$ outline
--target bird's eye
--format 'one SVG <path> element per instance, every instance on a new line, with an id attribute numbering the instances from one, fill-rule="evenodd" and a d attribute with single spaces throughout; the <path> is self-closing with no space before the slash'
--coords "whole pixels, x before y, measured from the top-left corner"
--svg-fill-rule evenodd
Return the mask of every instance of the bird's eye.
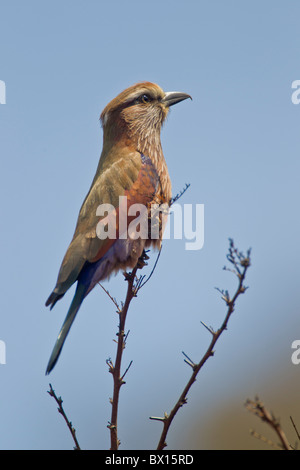
<path id="1" fill-rule="evenodd" d="M 149 95 L 145 94 L 143 94 L 142 96 L 141 94 L 140 101 L 142 103 L 147 103 L 151 101 L 151 99 Z"/>

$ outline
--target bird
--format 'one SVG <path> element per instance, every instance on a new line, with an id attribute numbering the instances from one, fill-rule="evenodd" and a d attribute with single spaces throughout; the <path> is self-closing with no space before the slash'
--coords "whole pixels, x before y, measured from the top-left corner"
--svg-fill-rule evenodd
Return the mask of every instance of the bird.
<path id="1" fill-rule="evenodd" d="M 156 236 L 149 235 L 151 207 L 165 205 L 170 206 L 172 197 L 171 182 L 161 143 L 161 129 L 171 106 L 192 97 L 188 94 L 180 92 L 164 92 L 162 88 L 155 83 L 143 81 L 126 88 L 106 105 L 100 116 L 103 132 L 103 142 L 101 155 L 93 181 L 80 209 L 73 237 L 61 264 L 55 287 L 45 303 L 51 310 L 73 284 L 77 282 L 74 296 L 56 341 L 46 369 L 46 374 L 50 373 L 56 364 L 67 336 L 78 311 L 84 299 L 99 282 L 109 279 L 111 275 L 121 270 L 131 269 L 136 266 L 146 248 L 151 247 L 155 249 L 160 248 L 163 235 L 163 227 L 165 216 L 163 210 L 158 217 L 156 211 L 156 223 L 159 227 Z M 146 214 L 148 233 L 138 234 L 137 228 L 130 232 L 125 230 L 134 219 L 127 214 L 136 203 L 146 208 Z M 104 232 L 110 222 L 108 214 L 115 214 L 115 237 L 97 236 Z M 113 207 L 115 212 L 101 212 L 101 208 Z"/>

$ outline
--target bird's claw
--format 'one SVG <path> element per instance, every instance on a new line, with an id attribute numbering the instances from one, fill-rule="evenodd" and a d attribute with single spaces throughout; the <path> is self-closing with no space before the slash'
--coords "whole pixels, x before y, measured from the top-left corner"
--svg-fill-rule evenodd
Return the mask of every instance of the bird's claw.
<path id="1" fill-rule="evenodd" d="M 145 261 L 149 259 L 149 257 L 144 249 L 143 252 L 139 259 L 138 260 L 137 265 L 137 269 L 142 269 L 143 267 L 148 265 L 149 264 Z"/>

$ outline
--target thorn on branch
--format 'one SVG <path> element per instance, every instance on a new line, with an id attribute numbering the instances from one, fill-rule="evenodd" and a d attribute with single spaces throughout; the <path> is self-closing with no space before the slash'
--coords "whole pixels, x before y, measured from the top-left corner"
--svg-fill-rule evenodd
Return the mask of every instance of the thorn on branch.
<path id="1" fill-rule="evenodd" d="M 128 331 L 124 337 L 124 345 L 125 345 L 130 332 L 130 330 L 128 330 Z"/>
<path id="2" fill-rule="evenodd" d="M 106 365 L 107 364 L 109 368 L 109 372 L 113 374 L 114 370 L 114 365 L 111 359 L 112 358 L 108 358 L 106 361 Z"/>
<path id="3" fill-rule="evenodd" d="M 184 355 L 186 359 L 184 359 L 185 364 L 186 363 L 194 370 L 197 365 L 194 363 L 184 351 L 182 351 L 183 356 Z"/>
<path id="4" fill-rule="evenodd" d="M 199 322 L 208 330 L 210 334 L 212 334 L 213 337 L 216 333 L 213 329 L 212 327 L 209 327 L 202 321 Z"/>
<path id="5" fill-rule="evenodd" d="M 117 309 L 116 313 L 120 314 L 121 313 L 121 309 L 118 304 L 115 298 L 111 296 L 111 295 L 107 289 L 99 282 L 98 283 L 99 285 L 104 291 L 108 296 L 113 303 L 116 307 Z"/>
<path id="6" fill-rule="evenodd" d="M 112 423 L 108 422 L 107 428 L 111 430 L 115 430 L 116 428 L 116 426 L 111 424 Z"/>
<path id="7" fill-rule="evenodd" d="M 122 383 L 125 383 L 123 380 L 125 376 L 129 370 L 133 362 L 132 359 L 129 364 L 121 378 Z"/>
<path id="8" fill-rule="evenodd" d="M 158 421 L 165 422 L 169 417 L 169 416 L 165 411 L 164 416 L 165 417 L 149 417 L 149 419 Z"/>
<path id="9" fill-rule="evenodd" d="M 221 294 L 221 299 L 224 300 L 228 306 L 231 301 L 228 290 L 224 290 L 217 287 L 214 288 Z"/>

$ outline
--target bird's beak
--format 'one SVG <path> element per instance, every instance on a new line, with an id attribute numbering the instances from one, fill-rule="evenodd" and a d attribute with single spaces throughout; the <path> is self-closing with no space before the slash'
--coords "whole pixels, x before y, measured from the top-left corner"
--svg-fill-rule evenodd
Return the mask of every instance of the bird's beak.
<path id="1" fill-rule="evenodd" d="M 184 100 L 189 98 L 191 99 L 193 98 L 189 95 L 185 93 L 179 92 L 166 92 L 164 98 L 162 99 L 162 103 L 169 107 Z"/>

